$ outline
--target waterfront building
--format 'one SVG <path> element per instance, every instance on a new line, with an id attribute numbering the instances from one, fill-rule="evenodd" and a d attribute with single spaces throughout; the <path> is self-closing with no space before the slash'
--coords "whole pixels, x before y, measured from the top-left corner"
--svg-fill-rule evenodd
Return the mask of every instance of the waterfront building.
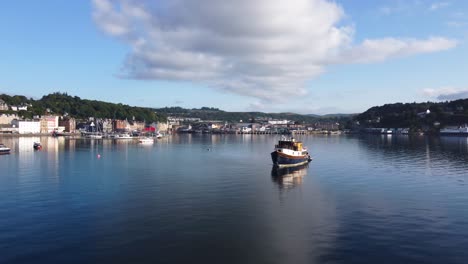
<path id="1" fill-rule="evenodd" d="M 0 125 L 11 125 L 11 124 L 13 120 L 18 118 L 19 117 L 15 114 L 0 114 Z"/>
<path id="2" fill-rule="evenodd" d="M 167 124 L 169 123 L 163 122 L 157 122 L 156 127 L 158 131 L 168 131 L 170 126 L 172 127 L 172 125 Z"/>
<path id="3" fill-rule="evenodd" d="M 41 125 L 40 126 L 40 133 L 51 133 L 58 130 L 59 126 L 59 118 L 58 116 L 54 116 L 51 115 L 47 116 L 43 116 L 40 121 Z"/>
<path id="4" fill-rule="evenodd" d="M 101 123 L 102 125 L 102 132 L 106 133 L 110 133 L 113 132 L 113 125 L 112 120 L 108 119 L 104 119 L 104 121 L 103 119 Z"/>
<path id="5" fill-rule="evenodd" d="M 128 131 L 130 128 L 127 120 L 113 120 L 112 123 L 113 131 L 120 131 L 118 132 Z"/>
<path id="6" fill-rule="evenodd" d="M 18 130 L 19 134 L 36 134 L 41 132 L 41 122 L 39 121 L 18 121 Z"/>
<path id="7" fill-rule="evenodd" d="M 76 131 L 76 121 L 74 118 L 70 118 L 66 117 L 59 120 L 59 125 L 60 127 L 64 127 L 64 131 L 66 132 L 73 133 Z"/>
<path id="8" fill-rule="evenodd" d="M 145 128 L 145 123 L 140 121 L 133 121 L 129 122 L 129 130 L 134 131 L 143 131 Z"/>

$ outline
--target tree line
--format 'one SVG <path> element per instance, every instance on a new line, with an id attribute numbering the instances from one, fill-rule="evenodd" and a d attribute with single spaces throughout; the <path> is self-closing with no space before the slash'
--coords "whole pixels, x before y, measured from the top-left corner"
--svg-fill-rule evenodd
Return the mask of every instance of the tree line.
<path id="1" fill-rule="evenodd" d="M 82 99 L 76 96 L 71 96 L 66 93 L 55 92 L 44 96 L 38 100 L 17 95 L 13 96 L 2 94 L 0 96 L 7 104 L 16 106 L 21 105 L 28 105 L 28 110 L 18 112 L 19 115 L 28 118 L 38 115 L 52 114 L 65 115 L 79 119 L 86 119 L 90 117 L 119 119 L 121 120 L 126 119 L 130 120 L 134 119 L 137 121 L 144 121 L 148 123 L 155 122 L 166 122 L 166 115 L 157 113 L 149 108 L 137 107 L 121 104 L 110 103 L 101 101 Z"/>
<path id="2" fill-rule="evenodd" d="M 373 107 L 355 117 L 353 121 L 358 122 L 361 127 L 409 128 L 413 130 L 422 129 L 436 130 L 441 127 L 450 126 L 462 126 L 468 123 L 468 99 L 459 99 L 459 100 L 440 102 L 406 103 L 384 104 L 386 105 Z"/>

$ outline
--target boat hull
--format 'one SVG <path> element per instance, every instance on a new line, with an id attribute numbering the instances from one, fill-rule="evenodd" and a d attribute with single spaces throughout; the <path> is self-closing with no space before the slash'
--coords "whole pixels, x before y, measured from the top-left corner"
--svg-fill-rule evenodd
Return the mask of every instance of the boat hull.
<path id="1" fill-rule="evenodd" d="M 0 150 L 0 155 L 5 155 L 10 154 L 10 150 Z"/>
<path id="2" fill-rule="evenodd" d="M 306 164 L 311 161 L 310 157 L 308 155 L 294 156 L 289 155 L 276 151 L 275 151 L 271 153 L 271 157 L 274 165 L 281 168 L 288 167 L 293 167 L 302 165 Z"/>

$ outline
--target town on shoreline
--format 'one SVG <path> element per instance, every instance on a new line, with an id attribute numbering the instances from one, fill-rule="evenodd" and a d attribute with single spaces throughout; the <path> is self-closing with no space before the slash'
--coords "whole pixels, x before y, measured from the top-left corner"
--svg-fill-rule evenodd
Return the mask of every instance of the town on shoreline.
<path id="1" fill-rule="evenodd" d="M 63 93 L 53 93 L 42 97 L 40 100 L 29 99 L 23 96 L 0 95 L 0 134 L 23 135 L 83 136 L 100 134 L 104 137 L 113 137 L 117 135 L 132 136 L 157 136 L 178 133 L 211 134 L 331 134 L 354 133 L 383 134 L 443 134 L 468 135 L 468 99 L 436 103 L 399 103 L 373 107 L 360 114 L 305 115 L 290 113 L 228 112 L 210 107 L 203 107 L 199 109 L 186 109 L 179 107 L 151 108 L 138 107 L 83 99 Z"/>

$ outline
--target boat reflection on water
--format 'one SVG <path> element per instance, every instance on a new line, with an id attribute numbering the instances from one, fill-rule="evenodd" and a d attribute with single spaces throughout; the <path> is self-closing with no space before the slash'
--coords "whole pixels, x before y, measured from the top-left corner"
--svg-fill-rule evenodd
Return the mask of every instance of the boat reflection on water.
<path id="1" fill-rule="evenodd" d="M 299 165 L 301 166 L 292 167 L 280 168 L 274 165 L 271 172 L 272 180 L 280 186 L 280 188 L 293 188 L 297 186 L 301 185 L 304 177 L 307 173 L 307 169 L 309 166 L 309 164 Z"/>

